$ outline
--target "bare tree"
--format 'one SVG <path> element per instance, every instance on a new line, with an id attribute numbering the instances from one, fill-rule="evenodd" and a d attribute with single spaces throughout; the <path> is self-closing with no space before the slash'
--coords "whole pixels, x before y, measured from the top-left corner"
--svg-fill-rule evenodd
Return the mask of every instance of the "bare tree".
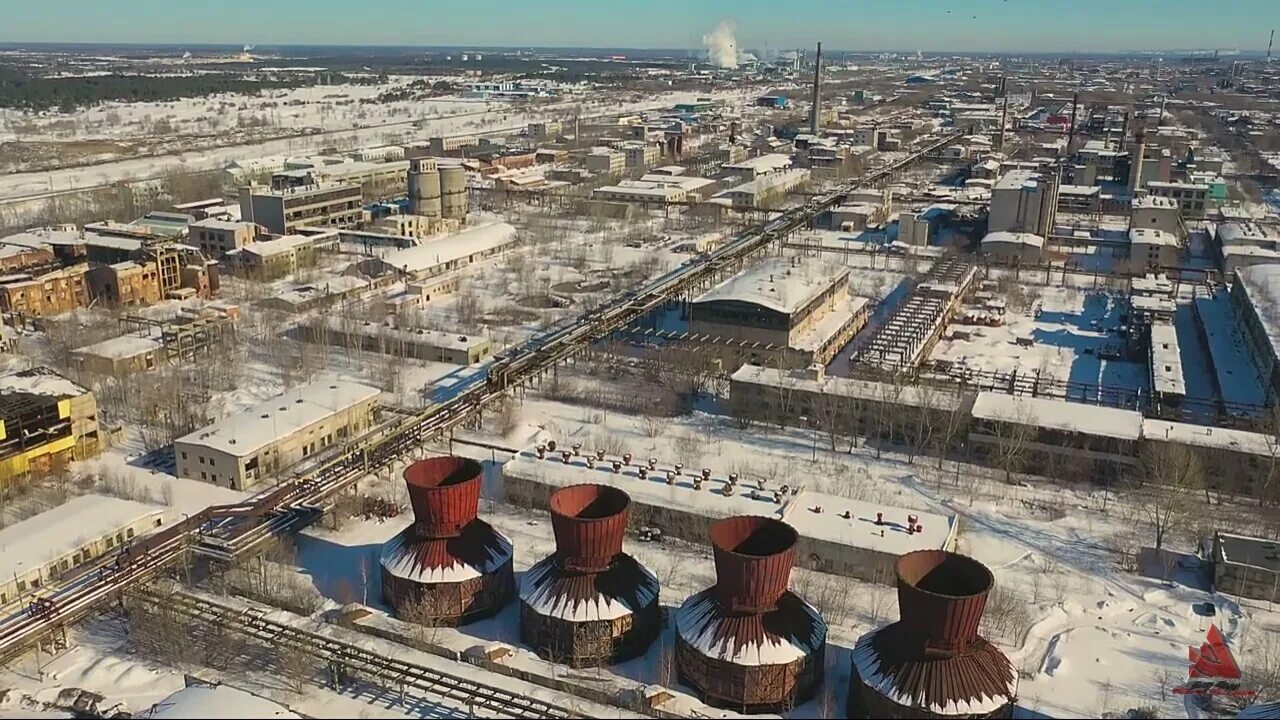
<path id="1" fill-rule="evenodd" d="M 1162 548 L 1170 533 L 1177 530 L 1192 516 L 1201 511 L 1193 497 L 1204 487 L 1203 470 L 1198 456 L 1193 449 L 1179 443 L 1150 443 L 1144 448 L 1141 459 L 1141 472 L 1133 483 L 1137 494 L 1133 501 L 1138 515 L 1152 529 L 1156 549 Z"/>
<path id="2" fill-rule="evenodd" d="M 1028 446 L 1035 435 L 1036 427 L 1024 412 L 1012 418 L 994 422 L 992 426 L 996 441 L 994 460 L 998 468 L 1004 472 L 1006 483 L 1012 483 L 1014 474 L 1022 471 L 1025 463 Z"/>

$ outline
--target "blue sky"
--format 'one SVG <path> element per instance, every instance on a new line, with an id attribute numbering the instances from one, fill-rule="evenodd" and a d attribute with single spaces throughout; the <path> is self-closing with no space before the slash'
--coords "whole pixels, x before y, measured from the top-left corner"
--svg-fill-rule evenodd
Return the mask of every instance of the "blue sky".
<path id="1" fill-rule="evenodd" d="M 1280 25 L 1280 0 L 807 0 L 799 3 L 768 0 L 57 0 L 0 0 L 0 42 L 92 42 L 276 44 L 547 46 L 682 48 L 701 46 L 701 36 L 723 19 L 735 23 L 740 46 L 773 50 L 809 46 L 820 39 L 830 48 L 851 50 L 1068 51 L 1108 51 L 1126 49 L 1207 48 L 1265 50 L 1268 29 Z"/>

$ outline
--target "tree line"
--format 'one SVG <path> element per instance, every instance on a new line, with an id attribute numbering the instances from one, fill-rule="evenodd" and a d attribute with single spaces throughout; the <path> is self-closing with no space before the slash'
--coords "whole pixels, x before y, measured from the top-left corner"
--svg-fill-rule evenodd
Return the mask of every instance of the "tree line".
<path id="1" fill-rule="evenodd" d="M 12 66 L 0 65 L 0 107 L 34 111 L 58 110 L 64 112 L 112 101 L 129 102 L 159 102 L 224 93 L 254 93 L 266 89 L 294 87 L 310 83 L 311 77 L 251 79 L 235 74 L 210 74 L 183 76 L 113 75 L 78 77 L 36 77 Z"/>

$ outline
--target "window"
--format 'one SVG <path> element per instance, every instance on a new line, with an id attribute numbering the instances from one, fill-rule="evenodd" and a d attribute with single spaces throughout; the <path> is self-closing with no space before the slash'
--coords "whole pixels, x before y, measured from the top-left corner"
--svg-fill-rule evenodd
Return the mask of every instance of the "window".
<path id="1" fill-rule="evenodd" d="M 200 475 L 202 480 L 207 480 L 207 474 L 205 471 L 201 471 Z"/>
<path id="2" fill-rule="evenodd" d="M 134 537 L 135 533 L 134 529 L 130 528 L 127 531 L 127 537 L 131 539 L 132 538 Z"/>
<path id="3" fill-rule="evenodd" d="M 205 460 L 203 456 L 199 456 L 198 459 L 200 465 L 204 465 L 205 464 Z"/>

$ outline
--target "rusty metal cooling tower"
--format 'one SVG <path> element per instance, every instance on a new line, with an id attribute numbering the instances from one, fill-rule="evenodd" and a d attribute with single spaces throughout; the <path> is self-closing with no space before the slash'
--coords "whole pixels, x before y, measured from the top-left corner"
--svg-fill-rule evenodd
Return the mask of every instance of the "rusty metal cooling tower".
<path id="1" fill-rule="evenodd" d="M 524 575 L 520 588 L 522 640 L 544 658 L 578 667 L 610 664 L 643 654 L 660 631 L 659 586 L 655 575 L 622 550 L 631 498 L 623 491 L 609 486 L 586 484 L 561 488 L 549 498 L 552 525 L 557 547 L 556 552 L 534 565 Z"/>
<path id="2" fill-rule="evenodd" d="M 418 461 L 405 470 L 404 477 L 416 521 L 385 544 L 380 558 L 384 599 L 401 614 L 433 624 L 458 625 L 496 613 L 514 594 L 511 541 L 477 516 L 482 474 L 481 464 L 469 459 L 447 456 Z"/>
<path id="3" fill-rule="evenodd" d="M 816 609 L 788 590 L 797 539 L 794 528 L 776 519 L 755 516 L 735 516 L 713 522 L 710 531 L 717 575 L 716 585 L 687 599 L 676 614 L 677 666 L 682 683 L 695 688 L 706 703 L 746 712 L 770 712 L 797 705 L 811 697 L 821 683 L 827 625 Z"/>
<path id="4" fill-rule="evenodd" d="M 994 579 L 989 569 L 972 558 L 941 550 L 922 550 L 901 555 L 896 564 L 900 620 L 860 638 L 854 649 L 847 715 L 852 718 L 1010 718 L 1016 697 L 1017 678 L 1007 658 L 977 632 Z"/>

